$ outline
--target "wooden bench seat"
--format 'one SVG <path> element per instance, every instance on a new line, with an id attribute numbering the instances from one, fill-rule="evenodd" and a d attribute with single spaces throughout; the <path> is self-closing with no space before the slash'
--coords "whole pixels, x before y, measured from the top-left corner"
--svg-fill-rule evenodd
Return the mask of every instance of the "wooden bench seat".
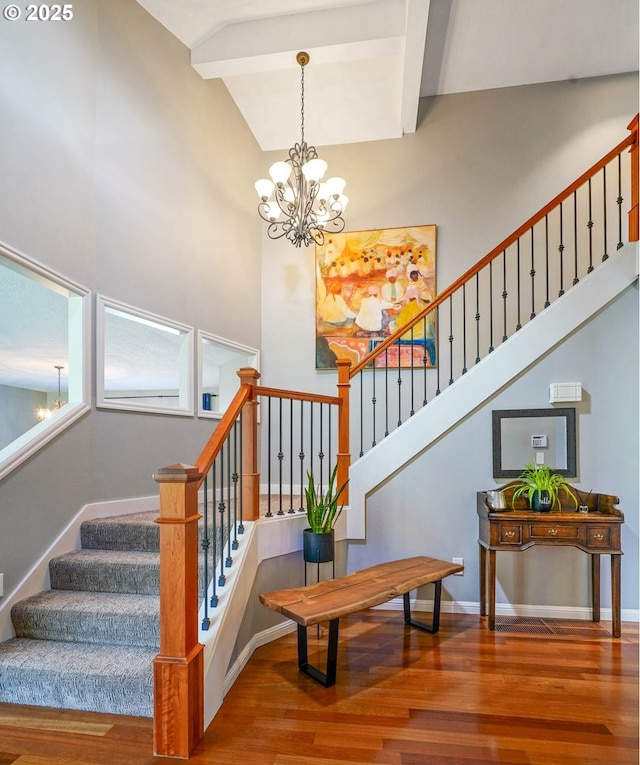
<path id="1" fill-rule="evenodd" d="M 442 578 L 463 571 L 463 566 L 429 557 L 417 556 L 410 558 L 384 563 L 341 577 L 302 587 L 269 592 L 260 594 L 260 603 L 297 622 L 298 638 L 298 663 L 301 670 L 327 687 L 335 683 L 336 675 L 338 628 L 340 618 L 383 603 L 400 596 L 404 597 L 404 618 L 406 624 L 434 633 L 439 630 L 439 622 Z M 329 636 L 326 674 L 307 663 L 307 627 L 329 621 Z M 409 598 L 410 591 L 428 583 L 435 584 L 434 608 L 431 626 L 411 618 Z"/>

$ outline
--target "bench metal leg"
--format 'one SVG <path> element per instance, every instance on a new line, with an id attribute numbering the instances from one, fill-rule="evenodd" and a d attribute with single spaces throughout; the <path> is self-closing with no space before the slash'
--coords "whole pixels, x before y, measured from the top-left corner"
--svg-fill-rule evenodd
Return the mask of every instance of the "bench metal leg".
<path id="1" fill-rule="evenodd" d="M 307 632 L 307 627 L 297 624 L 298 648 L 298 665 L 300 670 L 326 687 L 334 686 L 336 679 L 338 637 L 339 619 L 337 618 L 329 621 L 329 628 L 327 654 L 327 661 L 326 674 L 308 663 Z"/>
<path id="2" fill-rule="evenodd" d="M 405 623 L 433 634 L 437 633 L 439 629 L 440 614 L 441 596 L 442 580 L 438 580 L 434 582 L 435 588 L 432 623 L 430 626 L 422 622 L 412 619 L 410 605 L 409 592 L 404 593 L 404 619 Z"/>

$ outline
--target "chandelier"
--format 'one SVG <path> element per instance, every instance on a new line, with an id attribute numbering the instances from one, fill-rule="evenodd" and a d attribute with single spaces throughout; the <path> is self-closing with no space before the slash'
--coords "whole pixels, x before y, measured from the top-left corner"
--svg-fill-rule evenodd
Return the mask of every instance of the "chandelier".
<path id="1" fill-rule="evenodd" d="M 318 157 L 315 147 L 306 145 L 304 134 L 304 68 L 311 58 L 307 52 L 298 52 L 296 59 L 301 68 L 301 141 L 289 150 L 289 159 L 275 163 L 269 168 L 270 179 L 260 179 L 254 184 L 260 200 L 258 211 L 261 218 L 268 223 L 267 234 L 273 239 L 285 237 L 297 247 L 324 243 L 324 232 L 339 233 L 344 229 L 345 223 L 342 214 L 349 200 L 343 193 L 346 182 L 343 178 L 333 177 L 324 182 L 322 180 L 327 169 L 327 163 Z"/>
<path id="2" fill-rule="evenodd" d="M 38 421 L 43 421 L 52 417 L 55 411 L 61 408 L 64 402 L 61 399 L 61 370 L 65 367 L 58 365 L 54 366 L 58 373 L 58 388 L 57 399 L 53 402 L 53 406 L 51 408 L 43 407 L 36 409 L 36 416 Z"/>

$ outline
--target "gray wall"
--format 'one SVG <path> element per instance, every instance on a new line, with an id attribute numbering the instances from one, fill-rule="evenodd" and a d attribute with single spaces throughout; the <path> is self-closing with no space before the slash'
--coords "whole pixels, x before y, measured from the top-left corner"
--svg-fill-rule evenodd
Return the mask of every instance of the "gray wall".
<path id="1" fill-rule="evenodd" d="M 442 290 L 627 135 L 626 126 L 638 110 L 638 76 L 626 75 L 445 96 L 423 104 L 423 119 L 417 132 L 400 140 L 325 148 L 320 153 L 332 173 L 345 175 L 350 204 L 346 214 L 348 230 L 436 223 L 437 228 L 437 285 Z M 618 495 L 627 519 L 623 534 L 623 608 L 638 609 L 638 292 L 633 288 L 526 373 L 367 500 L 367 542 L 349 545 L 348 570 L 410 554 L 465 557 L 466 575 L 447 580 L 448 597 L 478 603 L 476 491 L 494 486 L 491 455 L 491 409 L 547 407 L 549 383 L 581 381 L 587 397 L 579 406 L 579 487 Z M 335 393 L 336 373 L 314 370 L 314 253 L 265 240 L 263 278 L 263 379 L 265 384 Z M 499 600 L 525 604 L 578 606 L 587 605 L 587 557 L 572 548 L 553 552 L 539 547 L 509 563 L 504 556 L 499 565 Z M 313 126 L 308 126 L 309 140 L 313 140 Z M 295 361 L 288 349 L 297 348 Z M 608 578 L 604 571 L 603 594 Z"/>
<path id="2" fill-rule="evenodd" d="M 203 81 L 190 65 L 189 51 L 132 0 L 84 0 L 75 4 L 72 22 L 50 24 L 0 23 L 0 172 L 4 190 L 0 214 L 0 239 L 93 291 L 237 342 L 260 347 L 260 227 L 255 214 L 253 182 L 261 170 L 259 149 L 221 81 Z M 0 569 L 4 574 L 5 592 L 10 592 L 73 516 L 88 502 L 156 494 L 152 473 L 165 464 L 194 461 L 216 422 L 177 417 L 94 410 L 0 483 Z"/>

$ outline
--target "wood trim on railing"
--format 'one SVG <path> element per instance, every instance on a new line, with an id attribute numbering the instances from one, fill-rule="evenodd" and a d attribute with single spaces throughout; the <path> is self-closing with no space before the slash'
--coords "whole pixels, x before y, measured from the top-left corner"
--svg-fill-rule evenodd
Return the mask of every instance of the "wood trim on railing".
<path id="1" fill-rule="evenodd" d="M 196 562 L 198 554 L 198 489 L 202 476 L 195 466 L 177 464 L 160 469 L 154 477 L 159 484 L 160 498 L 160 572 L 160 650 L 154 661 L 154 700 L 153 743 L 154 753 L 159 756 L 188 758 L 204 731 L 203 647 L 198 641 L 198 587 Z"/>
<path id="2" fill-rule="evenodd" d="M 260 476 L 258 468 L 258 432 L 257 413 L 259 404 L 256 393 L 257 385 L 260 375 L 254 368 L 241 368 L 238 372 L 243 388 L 249 388 L 249 396 L 245 403 L 242 420 L 242 491 L 243 519 L 250 521 L 259 520 L 260 502 Z"/>
<path id="3" fill-rule="evenodd" d="M 350 396 L 350 380 L 349 373 L 351 362 L 347 359 L 337 359 L 338 379 L 337 384 L 340 403 L 338 414 L 337 474 L 337 487 L 342 486 L 348 479 L 351 459 L 350 448 L 350 410 L 349 406 Z M 347 484 L 341 496 L 341 503 L 348 504 L 349 500 L 349 488 Z"/>
<path id="4" fill-rule="evenodd" d="M 493 260 L 539 222 L 562 202 L 568 198 L 590 178 L 604 167 L 629 146 L 637 145 L 637 115 L 635 121 L 636 125 L 635 130 L 602 158 L 530 218 L 479 261 L 456 280 L 443 292 L 438 295 L 425 309 L 387 338 L 350 370 L 351 379 L 370 364 L 377 357 L 431 313 Z M 629 126 L 631 130 L 634 123 Z"/>
<path id="5" fill-rule="evenodd" d="M 206 476 L 222 446 L 239 416 L 245 403 L 250 400 L 251 394 L 251 386 L 242 383 L 216 428 L 201 453 L 196 462 L 196 466 L 202 477 L 201 480 Z"/>
<path id="6" fill-rule="evenodd" d="M 261 386 L 256 386 L 256 394 L 272 397 L 305 401 L 315 403 L 322 403 L 332 405 L 341 405 L 342 401 L 340 397 L 331 396 L 293 391 Z"/>
<path id="7" fill-rule="evenodd" d="M 630 242 L 639 240 L 640 234 L 640 211 L 639 207 L 640 197 L 639 182 L 640 184 L 640 172 L 639 168 L 640 154 L 638 143 L 638 135 L 639 117 L 638 113 L 628 126 L 633 140 L 630 151 L 631 157 L 631 207 L 628 214 L 628 238 Z"/>

